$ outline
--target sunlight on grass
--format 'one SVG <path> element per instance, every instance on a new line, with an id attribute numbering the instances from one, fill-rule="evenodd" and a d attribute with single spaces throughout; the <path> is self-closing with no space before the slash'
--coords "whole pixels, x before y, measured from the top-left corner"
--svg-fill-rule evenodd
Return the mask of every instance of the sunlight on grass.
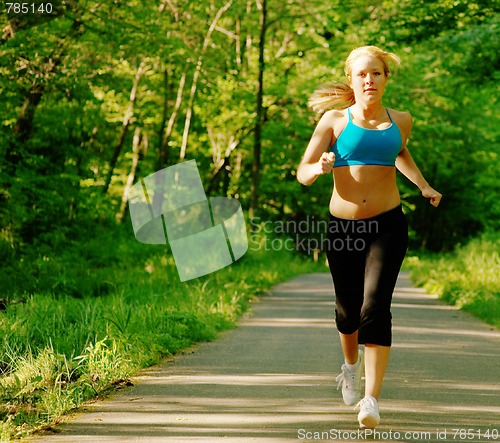
<path id="1" fill-rule="evenodd" d="M 500 328 L 500 239 L 497 233 L 489 233 L 472 240 L 465 245 L 459 247 L 452 253 L 447 254 L 414 256 L 407 259 L 406 265 L 411 271 L 411 275 L 416 284 L 423 286 L 426 290 L 437 295 L 442 299 L 473 314 L 492 325 Z"/>

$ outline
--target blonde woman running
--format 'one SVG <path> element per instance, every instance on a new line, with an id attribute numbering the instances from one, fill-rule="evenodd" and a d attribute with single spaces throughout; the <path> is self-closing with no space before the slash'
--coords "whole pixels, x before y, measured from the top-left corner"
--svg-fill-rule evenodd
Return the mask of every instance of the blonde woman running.
<path id="1" fill-rule="evenodd" d="M 407 249 L 408 239 L 408 226 L 402 210 L 396 180 L 396 168 L 416 185 L 433 206 L 438 207 L 442 195 L 428 184 L 413 160 L 406 146 L 412 125 L 411 114 L 384 107 L 382 100 L 390 73 L 389 64 L 399 65 L 399 57 L 371 45 L 354 49 L 345 62 L 345 73 L 349 84 L 332 84 L 316 91 L 309 101 L 311 108 L 322 114 L 297 171 L 297 178 L 303 185 L 310 185 L 321 175 L 333 172 L 334 182 L 329 208 L 330 214 L 327 255 L 336 295 L 336 321 L 345 362 L 337 379 L 346 404 L 359 406 L 358 420 L 362 428 L 375 428 L 380 422 L 378 402 L 392 342 L 391 301 L 398 274 Z M 363 369 L 365 374 L 365 388 L 363 398 L 361 394 L 361 380 Z M 364 354 L 359 348 L 359 344 L 364 344 Z"/>

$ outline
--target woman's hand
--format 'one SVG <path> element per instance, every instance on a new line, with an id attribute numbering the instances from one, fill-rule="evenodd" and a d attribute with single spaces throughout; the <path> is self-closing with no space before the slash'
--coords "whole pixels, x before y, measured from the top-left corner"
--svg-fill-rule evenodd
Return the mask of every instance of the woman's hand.
<path id="1" fill-rule="evenodd" d="M 332 171 L 335 160 L 335 154 L 332 152 L 324 152 L 321 156 L 319 160 L 316 165 L 317 167 L 316 173 L 320 175 L 325 174 L 331 173 Z"/>
<path id="2" fill-rule="evenodd" d="M 430 199 L 430 203 L 436 208 L 439 204 L 442 197 L 442 195 L 431 187 L 427 185 L 421 189 L 421 192 L 423 196 Z"/>

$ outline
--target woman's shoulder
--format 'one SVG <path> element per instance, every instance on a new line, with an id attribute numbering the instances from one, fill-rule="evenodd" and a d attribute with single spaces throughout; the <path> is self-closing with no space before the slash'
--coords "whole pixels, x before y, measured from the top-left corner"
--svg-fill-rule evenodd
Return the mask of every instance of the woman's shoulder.
<path id="1" fill-rule="evenodd" d="M 347 122 L 347 109 L 333 109 L 329 111 L 326 111 L 323 117 L 328 125 L 331 129 L 333 133 L 332 141 L 334 142 L 340 135 L 346 126 Z"/>
<path id="2" fill-rule="evenodd" d="M 347 109 L 337 110 L 339 109 L 334 109 L 325 112 L 322 117 L 322 119 L 326 124 L 332 128 L 335 136 L 337 137 L 342 131 L 346 125 L 347 121 Z"/>
<path id="3" fill-rule="evenodd" d="M 407 135 L 410 132 L 413 124 L 413 119 L 410 113 L 405 111 L 400 111 L 393 109 L 388 108 L 389 114 L 390 112 L 391 117 L 398 127 L 404 131 Z"/>
<path id="4" fill-rule="evenodd" d="M 339 109 L 333 109 L 325 112 L 322 117 L 330 121 L 335 122 L 333 121 L 344 119 L 347 115 L 347 109 L 337 110 Z"/>

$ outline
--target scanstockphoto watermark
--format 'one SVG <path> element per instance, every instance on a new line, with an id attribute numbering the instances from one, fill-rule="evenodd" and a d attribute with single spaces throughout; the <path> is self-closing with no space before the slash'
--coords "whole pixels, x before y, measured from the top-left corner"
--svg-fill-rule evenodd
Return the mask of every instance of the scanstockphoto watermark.
<path id="1" fill-rule="evenodd" d="M 381 441 L 406 441 L 425 442 L 448 441 L 500 441 L 498 429 L 458 428 L 445 429 L 447 428 L 433 431 L 405 430 L 386 430 L 382 431 L 374 429 L 345 430 L 333 429 L 322 431 L 303 429 L 298 429 L 297 436 L 298 440 L 303 442 L 312 441 L 343 441 L 347 442 L 355 440 L 362 441 L 368 441 L 372 440 Z"/>
<path id="2" fill-rule="evenodd" d="M 379 227 L 377 220 L 369 219 L 340 219 L 336 218 L 329 221 L 312 216 L 299 220 L 264 220 L 259 217 L 250 218 L 251 232 L 249 249 L 253 250 L 280 251 L 278 250 L 301 251 L 310 254 L 317 250 L 356 251 L 361 251 L 365 249 L 368 235 L 378 233 Z"/>

